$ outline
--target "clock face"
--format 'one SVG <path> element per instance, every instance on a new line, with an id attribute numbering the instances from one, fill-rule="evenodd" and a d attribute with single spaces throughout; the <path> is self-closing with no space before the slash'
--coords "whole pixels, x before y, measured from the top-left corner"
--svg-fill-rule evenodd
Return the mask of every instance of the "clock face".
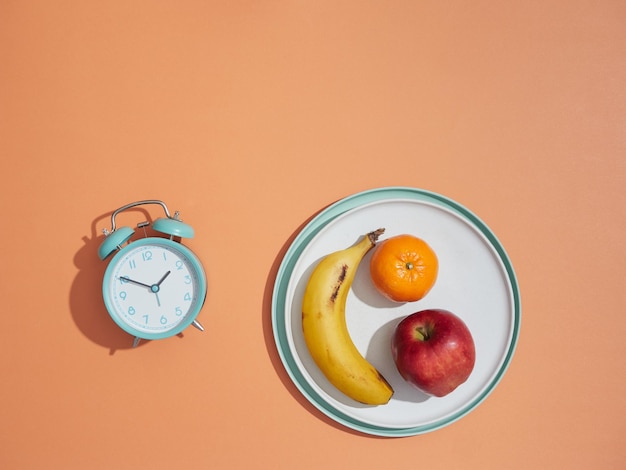
<path id="1" fill-rule="evenodd" d="M 130 243 L 119 251 L 111 261 L 104 275 L 103 294 L 106 307 L 114 321 L 122 328 L 136 337 L 147 339 L 160 339 L 178 334 L 193 322 L 203 305 L 206 294 L 206 278 L 199 260 L 188 248 L 172 240 L 156 238 L 145 238 Z"/>

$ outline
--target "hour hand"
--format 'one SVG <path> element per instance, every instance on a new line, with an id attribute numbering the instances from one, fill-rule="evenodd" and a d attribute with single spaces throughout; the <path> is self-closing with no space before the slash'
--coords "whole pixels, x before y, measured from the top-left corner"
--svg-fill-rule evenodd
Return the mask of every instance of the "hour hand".
<path id="1" fill-rule="evenodd" d="M 157 287 L 170 275 L 171 271 L 167 271 L 157 283 L 155 284 Z"/>

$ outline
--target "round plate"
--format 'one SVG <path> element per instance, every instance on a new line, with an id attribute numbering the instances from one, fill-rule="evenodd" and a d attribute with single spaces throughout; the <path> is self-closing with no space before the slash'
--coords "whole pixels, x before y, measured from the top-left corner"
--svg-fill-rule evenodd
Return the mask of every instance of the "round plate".
<path id="1" fill-rule="evenodd" d="M 431 431 L 452 423 L 474 409 L 496 386 L 510 362 L 517 341 L 521 317 L 518 286 L 510 261 L 495 236 L 482 221 L 461 205 L 438 194 L 412 188 L 392 187 L 363 192 L 337 202 L 320 213 L 300 232 L 286 253 L 278 272 L 274 290 L 272 320 L 276 344 L 285 368 L 296 385 L 309 401 L 327 416 L 348 427 L 369 434 L 389 436 L 407 436 Z M 439 260 L 439 275 L 434 287 L 425 298 L 417 302 L 398 304 L 387 300 L 374 289 L 367 269 L 372 250 L 362 261 L 347 301 L 346 313 L 349 332 L 358 349 L 389 381 L 395 392 L 388 405 L 365 406 L 350 399 L 335 389 L 326 379 L 311 359 L 303 339 L 301 327 L 301 300 L 311 270 L 323 256 L 354 244 L 362 235 L 381 227 L 386 229 L 380 240 L 407 232 L 423 239 L 435 250 Z M 427 308 L 442 308 L 453 311 L 465 321 L 473 335 L 476 347 L 476 364 L 470 378 L 452 393 L 442 398 L 430 397 L 407 384 L 398 373 L 391 357 L 390 340 L 395 326 L 405 315 Z"/>

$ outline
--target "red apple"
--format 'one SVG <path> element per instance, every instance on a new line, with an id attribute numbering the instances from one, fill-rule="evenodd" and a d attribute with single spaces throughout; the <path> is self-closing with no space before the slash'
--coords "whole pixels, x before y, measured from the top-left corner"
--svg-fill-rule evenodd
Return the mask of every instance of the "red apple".
<path id="1" fill-rule="evenodd" d="M 392 338 L 392 353 L 395 364 L 399 372 L 404 379 L 425 393 L 439 397 L 449 394 L 468 379 L 474 367 L 475 361 L 475 347 L 471 333 L 463 321 L 451 312 L 441 309 L 429 309 L 410 314 L 397 325 Z"/>

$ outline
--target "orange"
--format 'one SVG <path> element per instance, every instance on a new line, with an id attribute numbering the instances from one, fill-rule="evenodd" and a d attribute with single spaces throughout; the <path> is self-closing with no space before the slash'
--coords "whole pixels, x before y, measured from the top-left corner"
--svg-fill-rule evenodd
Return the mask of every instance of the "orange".
<path id="1" fill-rule="evenodd" d="M 408 302 L 420 300 L 428 293 L 435 283 L 438 272 L 438 260 L 434 250 L 423 240 L 410 234 L 402 234 L 382 241 L 375 248 L 370 263 L 370 270 L 371 278 L 378 291 L 391 300 L 398 302 Z"/>

